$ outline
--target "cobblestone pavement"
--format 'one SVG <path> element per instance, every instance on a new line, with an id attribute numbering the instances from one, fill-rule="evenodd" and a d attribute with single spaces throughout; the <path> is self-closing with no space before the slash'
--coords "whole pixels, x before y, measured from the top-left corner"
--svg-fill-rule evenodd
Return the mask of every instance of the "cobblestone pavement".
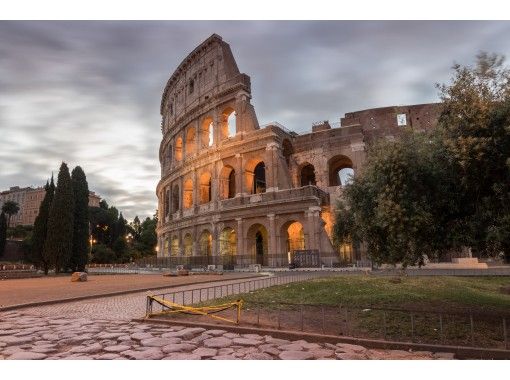
<path id="1" fill-rule="evenodd" d="M 0 359 L 108 359 L 200 359 L 229 360 L 241 359 L 262 360 L 285 359 L 341 359 L 345 360 L 368 359 L 452 359 L 452 354 L 433 354 L 429 352 L 411 352 L 395 350 L 371 350 L 360 346 L 348 344 L 310 343 L 303 340 L 292 341 L 254 334 L 242 334 L 230 333 L 223 330 L 208 330 L 201 328 L 147 324 L 122 320 L 116 320 L 81 318 L 41 317 L 27 314 L 21 311 L 0 313 Z"/>
<path id="2" fill-rule="evenodd" d="M 186 328 L 181 326 L 156 325 L 130 321 L 145 314 L 145 298 L 147 291 L 125 295 L 101 298 L 28 308 L 0 313 L 0 359 L 216 359 L 266 359 L 428 359 L 453 358 L 452 354 L 433 354 L 429 352 L 411 352 L 395 350 L 373 350 L 349 344 L 326 344 L 310 343 L 303 340 L 291 341 L 253 334 L 237 334 L 219 330 L 206 330 L 202 328 Z M 247 284 L 247 280 L 229 280 L 209 285 L 224 288 L 216 293 L 218 297 L 230 286 L 230 291 L 243 290 L 239 283 Z M 180 295 L 189 303 L 190 290 L 204 288 L 204 283 L 173 288 L 158 290 L 157 293 L 186 291 Z M 248 291 L 272 284 L 267 280 L 252 282 L 248 287 Z M 296 279 L 278 279 L 279 283 Z"/>

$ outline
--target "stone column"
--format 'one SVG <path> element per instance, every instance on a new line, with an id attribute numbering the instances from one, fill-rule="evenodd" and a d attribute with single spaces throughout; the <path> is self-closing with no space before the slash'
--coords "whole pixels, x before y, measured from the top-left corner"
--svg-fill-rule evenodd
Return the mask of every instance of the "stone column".
<path id="1" fill-rule="evenodd" d="M 184 256 L 184 248 L 183 235 L 182 230 L 179 230 L 178 233 L 179 245 L 178 252 L 178 256 Z"/>
<path id="2" fill-rule="evenodd" d="M 237 224 L 237 229 L 236 233 L 237 241 L 237 255 L 240 255 L 245 256 L 244 247 L 244 239 L 243 222 L 242 218 L 236 218 Z"/>
<path id="3" fill-rule="evenodd" d="M 269 235 L 269 245 L 268 254 L 270 255 L 274 255 L 277 253 L 276 244 L 276 236 L 275 219 L 275 215 L 273 212 L 272 214 L 268 214 L 267 216 L 269 220 L 269 229 L 268 233 Z M 269 265 L 273 265 L 272 260 L 268 260 L 267 263 Z"/>
<path id="4" fill-rule="evenodd" d="M 193 256 L 197 256 L 199 254 L 198 249 L 199 251 L 199 236 L 197 235 L 198 231 L 198 229 L 196 225 L 195 225 L 193 229 L 193 243 L 192 254 Z"/>
<path id="5" fill-rule="evenodd" d="M 200 203 L 199 201 L 200 193 L 200 184 L 198 180 L 198 174 L 196 170 L 193 170 L 193 204 L 194 214 L 196 214 L 198 210 L 197 210 Z"/>
<path id="6" fill-rule="evenodd" d="M 277 154 L 278 144 L 275 142 L 270 142 L 266 147 L 266 160 L 265 164 L 266 184 L 266 192 L 277 191 L 278 189 L 278 183 L 277 178 L 278 170 L 277 172 L 278 160 Z"/>
<path id="7" fill-rule="evenodd" d="M 242 155 L 238 153 L 234 156 L 236 157 L 235 178 L 235 182 L 236 192 L 235 196 L 242 196 L 244 192 L 244 185 L 243 181 L 244 177 L 243 172 L 243 168 Z"/>
<path id="8" fill-rule="evenodd" d="M 179 188 L 179 198 L 178 202 L 179 206 L 179 217 L 182 218 L 183 212 L 183 193 L 184 195 L 183 186 L 183 178 L 182 176 L 178 178 Z"/>
<path id="9" fill-rule="evenodd" d="M 316 249 L 320 251 L 321 247 L 320 246 L 320 237 L 319 228 L 321 227 L 320 218 L 320 214 L 321 208 L 318 206 L 311 206 L 306 213 L 308 224 L 308 237 L 309 243 L 307 243 L 307 249 Z"/>

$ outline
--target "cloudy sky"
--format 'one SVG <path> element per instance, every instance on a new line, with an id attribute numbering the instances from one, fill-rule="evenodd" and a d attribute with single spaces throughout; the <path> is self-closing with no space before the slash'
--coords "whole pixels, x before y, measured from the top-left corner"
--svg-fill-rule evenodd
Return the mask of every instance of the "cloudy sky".
<path id="1" fill-rule="evenodd" d="M 81 165 L 86 172 L 90 188 L 117 207 L 130 219 L 137 214 L 144 217 L 152 214 L 157 206 L 155 189 L 159 176 L 158 148 L 161 137 L 159 107 L 161 94 L 167 79 L 185 56 L 212 33 L 218 33 L 230 44 L 241 71 L 251 76 L 253 100 L 260 124 L 277 121 L 298 132 L 308 131 L 315 120 L 337 121 L 346 112 L 381 106 L 432 102 L 438 100 L 435 83 L 449 81 L 452 63 L 471 64 L 480 50 L 510 55 L 510 22 L 185 22 L 127 22 L 28 22 L 0 21 L 0 190 L 15 186 L 43 185 L 52 171 L 57 171 L 62 160 L 71 166 Z"/>

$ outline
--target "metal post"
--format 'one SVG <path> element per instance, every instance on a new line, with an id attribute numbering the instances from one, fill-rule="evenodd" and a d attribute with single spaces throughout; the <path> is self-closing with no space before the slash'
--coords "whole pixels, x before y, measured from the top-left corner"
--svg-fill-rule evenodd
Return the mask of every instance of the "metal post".
<path id="1" fill-rule="evenodd" d="M 439 317 L 440 329 L 440 338 L 441 344 L 444 344 L 444 339 L 443 328 L 443 324 L 442 315 L 441 313 Z"/>
<path id="2" fill-rule="evenodd" d="M 304 331 L 304 324 L 303 315 L 304 309 L 303 311 L 303 306 L 301 303 L 300 307 L 301 315 L 300 314 L 301 318 L 301 331 Z"/>
<path id="3" fill-rule="evenodd" d="M 471 341 L 473 347 L 474 345 L 474 328 L 473 317 L 471 313 L 470 314 L 470 323 L 471 337 Z"/>
<path id="4" fill-rule="evenodd" d="M 322 315 L 322 333 L 325 334 L 325 310 L 324 306 L 321 307 Z"/>
<path id="5" fill-rule="evenodd" d="M 508 349 L 507 329 L 506 326 L 506 318 L 503 318 L 503 327 L 504 345 L 505 349 Z"/>
<path id="6" fill-rule="evenodd" d="M 386 311 L 383 311 L 383 328 L 384 340 L 387 340 L 387 330 L 386 315 Z"/>
<path id="7" fill-rule="evenodd" d="M 415 329 L 414 320 L 414 315 L 415 314 L 411 313 L 411 339 L 413 343 L 414 341 L 414 327 Z"/>

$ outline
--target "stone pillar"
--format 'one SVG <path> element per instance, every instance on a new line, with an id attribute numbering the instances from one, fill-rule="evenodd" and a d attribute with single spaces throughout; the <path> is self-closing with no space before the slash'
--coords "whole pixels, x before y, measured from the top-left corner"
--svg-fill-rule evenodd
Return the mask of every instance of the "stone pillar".
<path id="1" fill-rule="evenodd" d="M 270 142 L 266 147 L 266 160 L 265 164 L 266 186 L 266 192 L 277 191 L 278 189 L 278 183 L 277 176 L 278 172 L 277 168 L 278 164 L 278 154 L 277 150 L 279 147 L 276 142 Z"/>
<path id="2" fill-rule="evenodd" d="M 211 255 L 214 256 L 218 256 L 219 254 L 219 238 L 220 238 L 219 234 L 220 232 L 218 227 L 219 217 L 217 216 L 213 216 L 212 221 L 212 232 L 211 230 L 213 240 L 212 243 Z"/>
<path id="3" fill-rule="evenodd" d="M 184 195 L 183 186 L 183 178 L 182 176 L 178 178 L 179 188 L 179 198 L 178 202 L 179 206 L 179 217 L 181 218 L 183 214 L 183 193 Z"/>
<path id="4" fill-rule="evenodd" d="M 193 175 L 192 173 L 193 179 L 193 204 L 194 214 L 196 214 L 198 210 L 197 209 L 199 204 L 200 204 L 199 200 L 200 194 L 200 184 L 198 180 L 198 174 L 196 170 L 193 170 Z"/>
<path id="5" fill-rule="evenodd" d="M 307 249 L 316 249 L 320 251 L 321 247 L 320 246 L 320 229 L 322 225 L 320 218 L 320 214 L 321 208 L 318 206 L 311 206 L 306 213 L 308 224 L 308 237 L 309 243 L 307 243 Z"/>
<path id="6" fill-rule="evenodd" d="M 178 233 L 179 245 L 178 252 L 178 256 L 184 256 L 184 248 L 183 235 L 182 230 L 179 230 Z"/>
<path id="7" fill-rule="evenodd" d="M 218 114 L 218 110 L 214 108 L 213 117 L 213 124 L 214 132 L 213 130 L 214 139 L 213 146 L 218 147 L 221 145 L 221 131 L 220 118 Z"/>
<path id="8" fill-rule="evenodd" d="M 237 224 L 237 229 L 236 233 L 237 241 L 237 255 L 241 255 L 243 256 L 245 255 L 244 246 L 244 239 L 243 222 L 242 218 L 236 218 Z"/>
<path id="9" fill-rule="evenodd" d="M 196 257 L 199 253 L 199 238 L 201 238 L 197 235 L 198 229 L 196 225 L 195 225 L 193 229 L 193 236 L 192 234 L 193 240 L 192 255 Z"/>
<path id="10" fill-rule="evenodd" d="M 243 168 L 242 155 L 238 153 L 234 156 L 236 157 L 235 178 L 236 193 L 235 196 L 241 196 L 245 193 L 244 190 L 244 183 L 243 178 L 244 180 Z"/>
<path id="11" fill-rule="evenodd" d="M 272 214 L 268 214 L 267 216 L 269 220 L 269 229 L 268 233 L 269 235 L 268 254 L 270 255 L 274 255 L 277 253 L 276 244 L 276 234 L 275 219 L 275 215 L 273 212 Z M 268 259 L 267 265 L 271 265 L 273 264 L 270 259 L 269 261 Z"/>

